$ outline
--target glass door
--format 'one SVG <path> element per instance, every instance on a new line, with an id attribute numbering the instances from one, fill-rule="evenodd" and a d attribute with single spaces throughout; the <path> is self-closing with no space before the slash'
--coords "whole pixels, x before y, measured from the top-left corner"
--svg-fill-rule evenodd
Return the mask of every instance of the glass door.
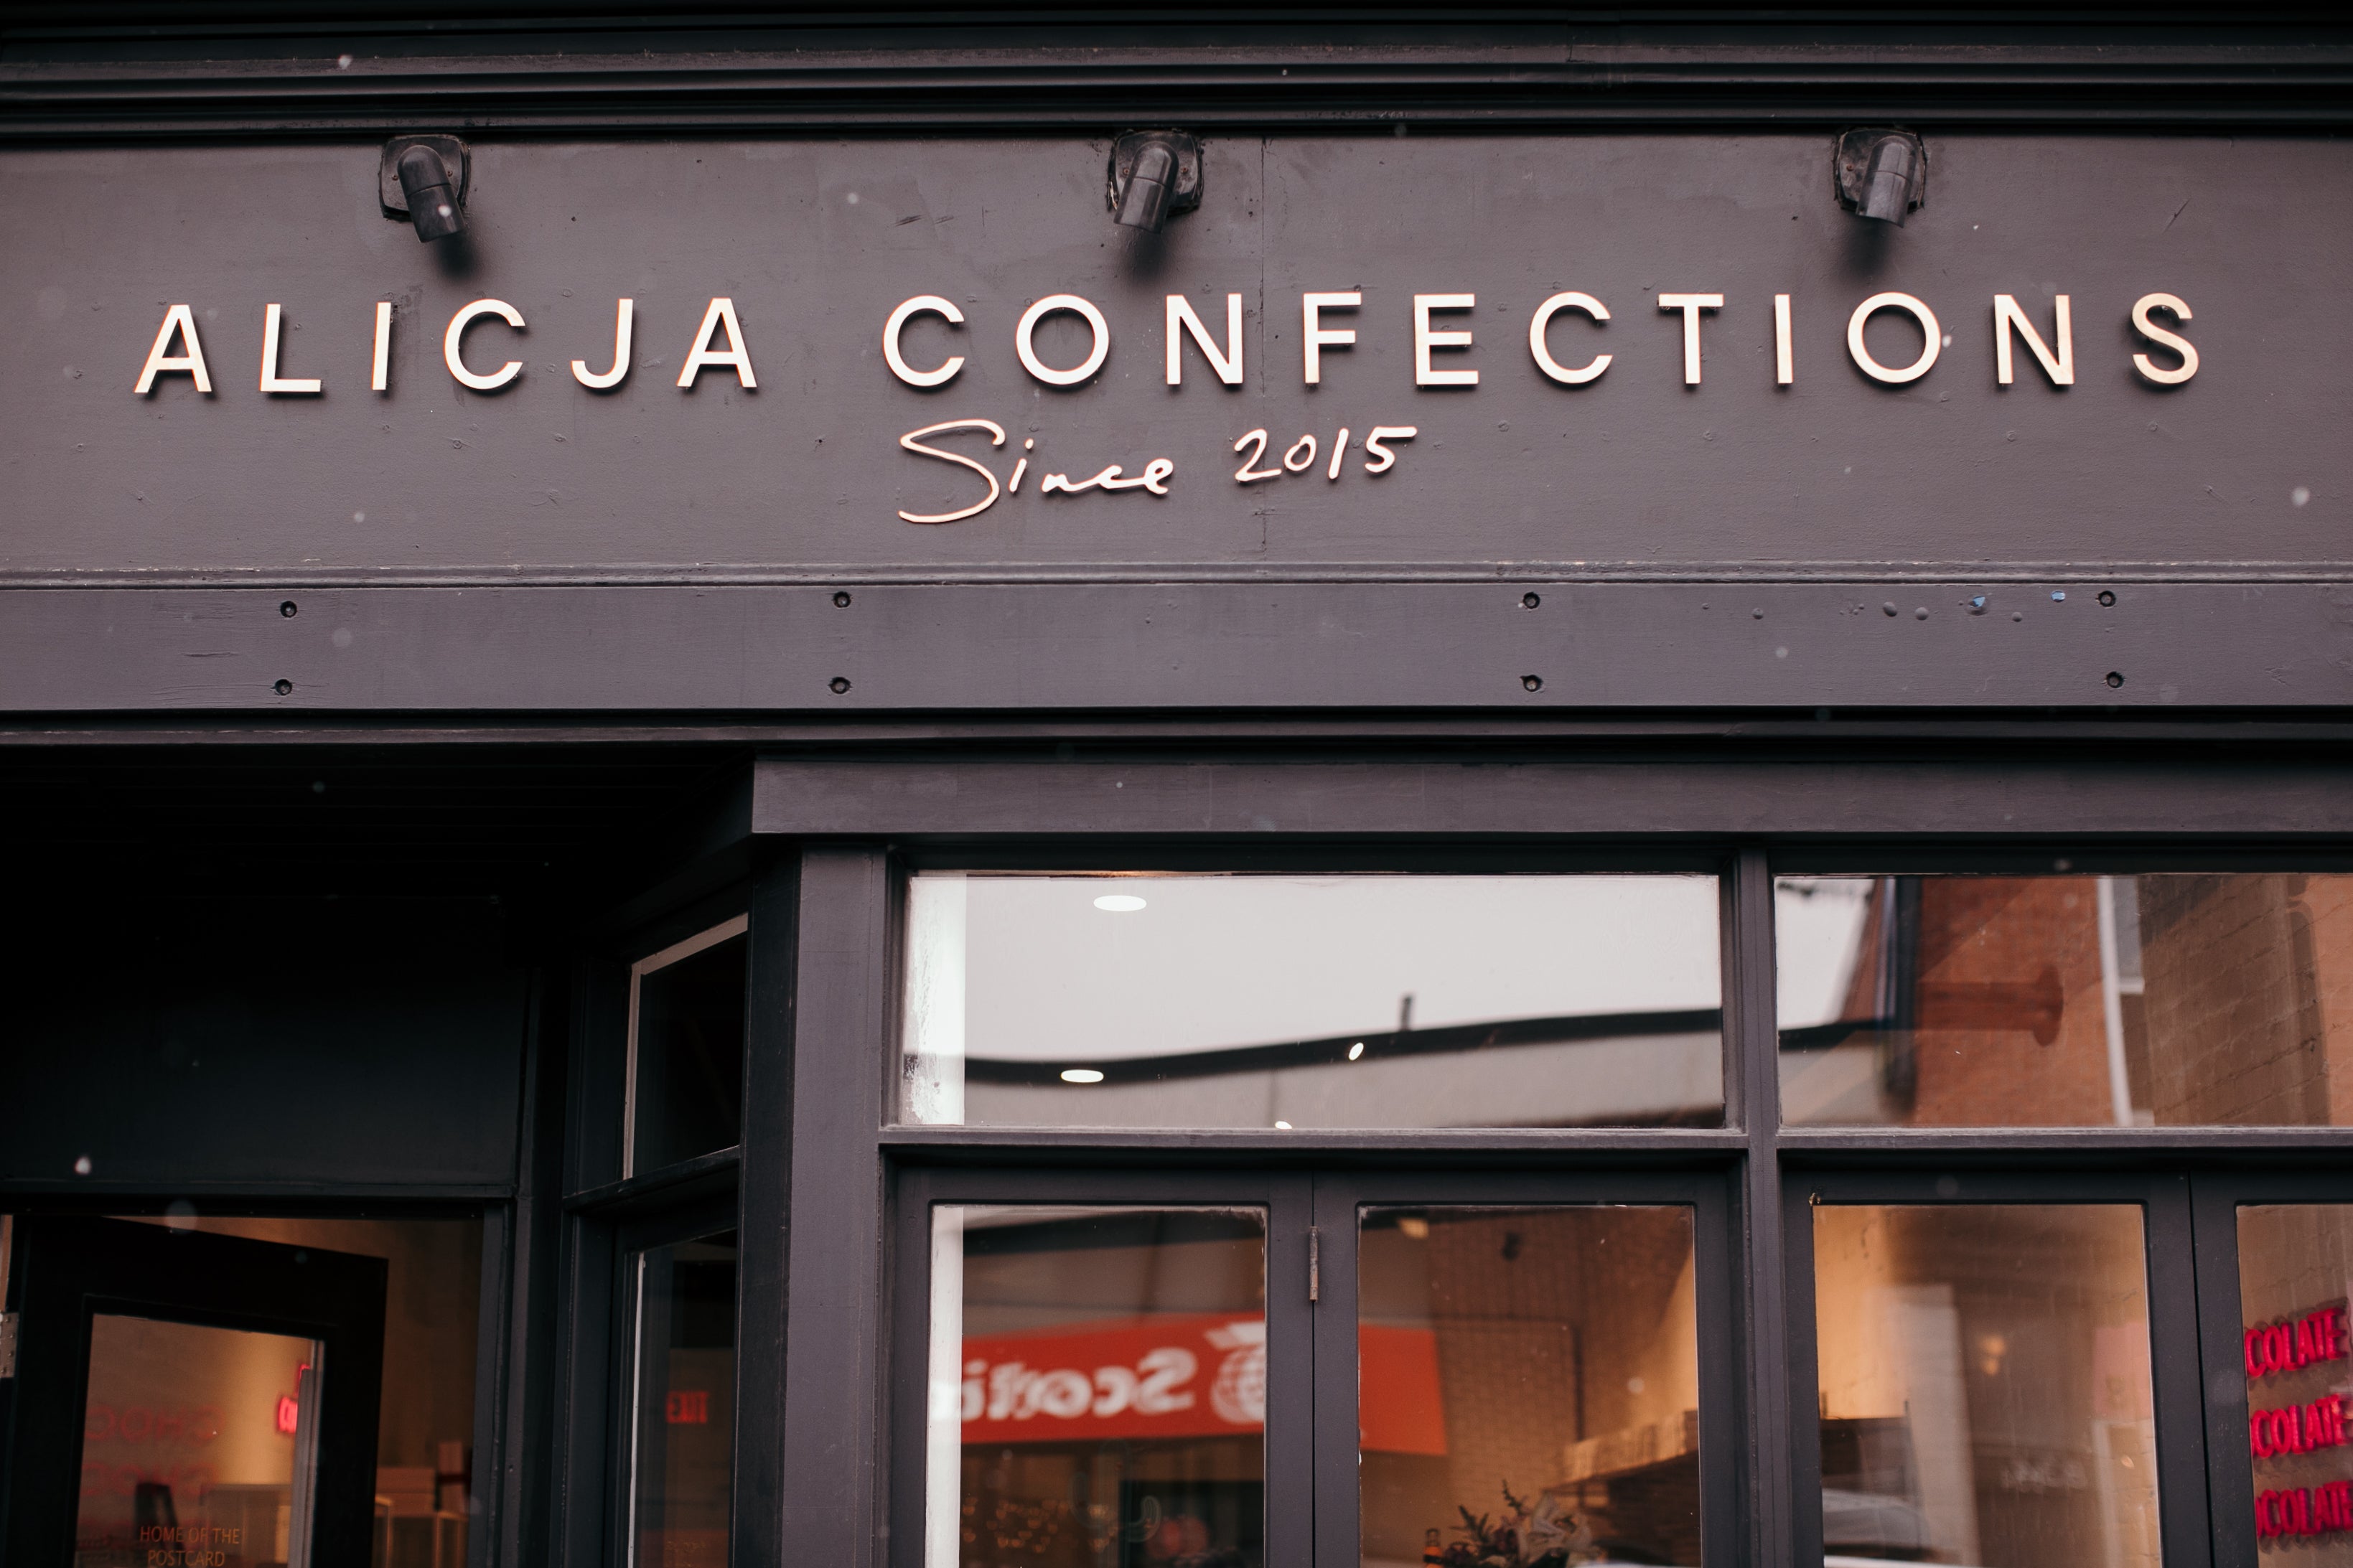
<path id="1" fill-rule="evenodd" d="M 926 1375 L 898 1381 L 893 1568 L 1564 1568 L 1590 1563 L 1726 1563 L 1737 1560 L 1726 1207 L 1721 1177 L 1091 1173 L 916 1173 L 902 1178 L 898 1346 Z"/>
<path id="2" fill-rule="evenodd" d="M 111 1220 L 32 1216 L 17 1221 L 9 1281 L 20 1337 L 6 1480 L 6 1561 L 47 1568 L 322 1568 L 366 1561 L 374 1552 L 375 1466 L 387 1270 L 384 1259 Z"/>
<path id="3" fill-rule="evenodd" d="M 1702 1178 L 1578 1180 L 1539 1175 L 1420 1176 L 1318 1177 L 1314 1224 L 1321 1278 L 1316 1321 L 1318 1568 L 1472 1568 L 1497 1561 L 1525 1568 L 1599 1563 L 1696 1564 L 1734 1561 L 1733 1520 L 1707 1502 L 1731 1471 L 1733 1420 L 1724 1380 L 1732 1313 L 1721 1185 Z"/>

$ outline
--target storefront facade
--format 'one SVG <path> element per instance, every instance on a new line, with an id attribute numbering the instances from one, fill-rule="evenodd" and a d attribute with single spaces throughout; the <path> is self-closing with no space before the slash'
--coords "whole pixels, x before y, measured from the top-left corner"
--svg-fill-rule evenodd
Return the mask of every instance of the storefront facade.
<path id="1" fill-rule="evenodd" d="M 2012 1568 L 2353 1563 L 2353 599 L 2343 311 L 2353 37 L 2257 13 L 1957 18 L 1068 14 L 850 21 L 260 11 L 215 23 L 100 7 L 6 33 L 0 679 L 18 1009 L 0 1047 L 0 1552 L 10 1564 L 1023 1568 L 1934 1562 Z"/>

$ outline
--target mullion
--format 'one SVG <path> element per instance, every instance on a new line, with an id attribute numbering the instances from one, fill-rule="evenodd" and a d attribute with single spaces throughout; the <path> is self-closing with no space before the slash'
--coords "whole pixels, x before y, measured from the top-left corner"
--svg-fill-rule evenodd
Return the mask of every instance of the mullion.
<path id="1" fill-rule="evenodd" d="M 1738 1192 L 1741 1281 L 1738 1364 L 1744 1373 L 1741 1467 L 1749 1559 L 1763 1568 L 1781 1568 L 1819 1559 L 1820 1541 L 1803 1544 L 1798 1473 L 1819 1434 L 1793 1442 L 1781 1440 L 1793 1426 L 1793 1326 L 1801 1322 L 1793 1307 L 1779 1150 L 1781 1129 L 1774 868 L 1763 848 L 1745 847 L 1729 871 L 1725 974 L 1726 1003 L 1727 1121 L 1744 1131 L 1746 1141 Z"/>

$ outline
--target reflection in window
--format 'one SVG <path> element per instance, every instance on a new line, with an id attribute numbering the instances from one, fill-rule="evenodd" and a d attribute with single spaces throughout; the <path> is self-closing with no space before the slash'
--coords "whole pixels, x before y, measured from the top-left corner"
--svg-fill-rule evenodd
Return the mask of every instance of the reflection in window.
<path id="1" fill-rule="evenodd" d="M 2348 1333 L 2347 1289 L 2353 1273 L 2353 1205 L 2244 1205 L 2239 1212 L 2242 1354 L 2250 1409 L 2247 1439 L 2253 1464 L 2257 1543 L 2263 1551 L 2291 1550 L 2298 1568 L 2347 1568 L 2353 1563 L 2353 1447 L 2348 1447 L 2348 1416 L 2353 1415 L 2353 1333 Z"/>
<path id="2" fill-rule="evenodd" d="M 1265 1250 L 1263 1214 L 1254 1210 L 939 1206 L 934 1212 L 925 1568 L 1264 1568 Z"/>
<path id="3" fill-rule="evenodd" d="M 1607 876 L 1027 876 L 923 874 L 911 880 L 902 1115 L 918 1123 L 1026 1126 L 1324 1128 L 1721 1124 L 1722 1086 L 1716 885 L 1713 878 Z"/>
<path id="4" fill-rule="evenodd" d="M 1783 1113 L 1790 1122 L 1937 1126 L 2055 1125 L 2353 1124 L 2353 876 L 2165 874 L 2133 877 L 1783 877 L 1777 884 Z"/>
<path id="5" fill-rule="evenodd" d="M 1820 1206 L 1814 1209 L 1822 1525 L 1829 1555 L 1980 1564 L 1994 1568 L 2158 1568 L 2157 1488 L 2141 1215 L 2137 1205 Z"/>
<path id="6" fill-rule="evenodd" d="M 670 1163 L 733 1146 L 740 1139 L 748 921 L 740 917 L 639 962 L 632 970 L 627 1174 L 647 1173 Z"/>
<path id="7" fill-rule="evenodd" d="M 310 1564 L 322 1360 L 317 1342 L 276 1334 L 97 1312 L 91 1317 L 89 1372 L 83 1410 L 83 1462 L 74 1551 L 76 1568 L 107 1568 L 115 1563 L 204 1563 L 224 1568 Z"/>
<path id="8" fill-rule="evenodd" d="M 1362 1217 L 1358 1342 L 1362 1558 L 1367 1568 L 1473 1568 L 1493 1560 L 1540 1568 L 1593 1562 L 1698 1564 L 1697 1356 L 1692 1221 L 1685 1207 L 1371 1208 Z"/>
<path id="9" fill-rule="evenodd" d="M 636 1392 L 629 1535 L 634 1568 L 726 1568 L 729 1560 L 735 1355 L 737 1247 L 733 1232 L 649 1249 L 638 1255 Z"/>

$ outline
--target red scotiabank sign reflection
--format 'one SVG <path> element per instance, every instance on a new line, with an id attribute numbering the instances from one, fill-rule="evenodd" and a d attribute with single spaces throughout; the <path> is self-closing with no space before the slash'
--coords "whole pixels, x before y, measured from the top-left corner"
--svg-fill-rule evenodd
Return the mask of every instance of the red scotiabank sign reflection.
<path id="1" fill-rule="evenodd" d="M 965 1337 L 961 1394 L 963 1442 L 976 1445 L 1255 1435 L 1264 1430 L 1266 1374 L 1265 1324 L 1261 1316 L 1196 1314 L 1070 1324 L 1029 1334 Z M 1388 1451 L 1443 1454 L 1434 1338 L 1430 1330 L 1366 1328 L 1362 1342 L 1366 1447 Z"/>

